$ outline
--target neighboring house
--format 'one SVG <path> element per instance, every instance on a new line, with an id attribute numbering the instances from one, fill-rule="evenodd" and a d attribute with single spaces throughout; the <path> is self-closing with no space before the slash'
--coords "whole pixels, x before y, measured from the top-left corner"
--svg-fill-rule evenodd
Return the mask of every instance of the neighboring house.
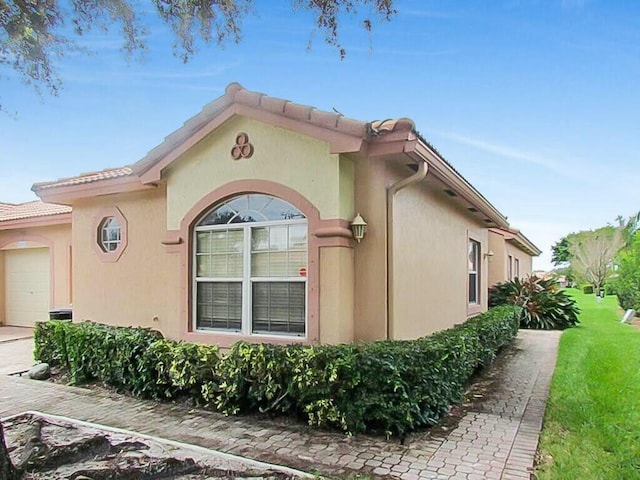
<path id="1" fill-rule="evenodd" d="M 37 321 L 48 320 L 50 309 L 70 307 L 71 302 L 71 208 L 67 206 L 46 204 L 40 201 L 35 201 L 16 205 L 4 203 L 0 203 L 0 325 L 31 326 Z"/>
<path id="2" fill-rule="evenodd" d="M 523 278 L 531 275 L 532 271 L 532 257 L 540 255 L 541 251 L 526 237 L 518 230 L 510 228 L 489 228 L 489 251 L 494 255 L 490 256 L 488 268 L 488 276 L 489 285 L 493 285 L 497 283 L 518 278 Z"/>
<path id="3" fill-rule="evenodd" d="M 507 220 L 418 134 L 411 119 L 364 122 L 249 91 L 234 83 L 228 86 L 224 95 L 211 103 L 136 164 L 33 186 L 34 190 L 43 201 L 73 206 L 73 319 L 157 328 L 170 338 L 228 346 L 237 341 L 333 343 L 422 336 L 451 326 L 488 307 L 490 228 L 510 231 Z M 369 226 L 361 242 L 354 240 L 350 225 L 359 213 Z M 530 269 L 530 255 L 539 251 L 533 247 L 527 257 L 522 251 L 522 273 Z"/>

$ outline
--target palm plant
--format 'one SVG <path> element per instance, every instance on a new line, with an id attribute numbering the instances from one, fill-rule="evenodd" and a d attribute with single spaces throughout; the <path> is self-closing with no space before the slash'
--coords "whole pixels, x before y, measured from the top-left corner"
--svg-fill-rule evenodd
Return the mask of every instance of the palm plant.
<path id="1" fill-rule="evenodd" d="M 574 300 L 569 297 L 566 293 L 558 288 L 553 279 L 545 279 L 532 275 L 522 280 L 516 279 L 498 284 L 492 287 L 489 292 L 489 306 L 510 305 L 516 305 L 522 307 L 520 318 L 520 328 L 548 330 L 555 329 L 563 329 L 575 326 L 579 323 L 578 315 L 579 311 Z"/>

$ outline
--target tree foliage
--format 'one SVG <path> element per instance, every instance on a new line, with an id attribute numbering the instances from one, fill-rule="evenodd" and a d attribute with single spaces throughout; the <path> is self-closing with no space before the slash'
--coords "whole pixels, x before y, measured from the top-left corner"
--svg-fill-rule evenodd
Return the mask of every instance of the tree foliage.
<path id="1" fill-rule="evenodd" d="M 614 260 L 618 252 L 632 243 L 635 235 L 640 227 L 640 212 L 626 219 L 620 215 L 616 220 L 616 225 L 609 225 L 593 230 L 587 230 L 571 233 L 562 238 L 552 246 L 552 261 L 555 266 L 560 265 L 567 269 L 563 272 L 568 276 L 580 282 L 587 282 L 598 290 L 610 276 L 615 264 Z"/>
<path id="2" fill-rule="evenodd" d="M 616 260 L 617 267 L 615 276 L 611 283 L 614 290 L 617 296 L 621 307 L 625 309 L 633 309 L 640 313 L 640 232 L 636 232 L 629 246 L 623 249 L 619 254 Z"/>
<path id="3" fill-rule="evenodd" d="M 224 44 L 228 42 L 238 43 L 242 37 L 242 21 L 255 12 L 253 0 L 7 0 L 0 0 L 0 65 L 15 70 L 26 83 L 33 85 L 39 91 L 43 88 L 56 95 L 61 85 L 54 60 L 79 49 L 76 39 L 96 27 L 108 32 L 109 28 L 119 27 L 125 53 L 130 56 L 136 53 L 145 53 L 147 32 L 145 26 L 153 16 L 159 17 L 175 33 L 174 54 L 186 62 L 196 53 L 198 42 Z M 292 10 L 310 12 L 314 20 L 314 29 L 323 33 L 325 41 L 336 48 L 342 58 L 346 52 L 339 39 L 339 24 L 344 15 L 357 16 L 365 30 L 371 31 L 374 18 L 389 22 L 395 12 L 392 0 L 291 0 Z"/>
<path id="4" fill-rule="evenodd" d="M 571 267 L 574 274 L 590 283 L 598 293 L 613 270 L 613 261 L 618 252 L 624 245 L 624 240 L 622 229 L 618 227 L 608 226 L 593 231 L 581 232 L 570 239 Z"/>
<path id="5" fill-rule="evenodd" d="M 569 241 L 566 236 L 562 238 L 552 246 L 552 255 L 551 262 L 556 266 L 564 264 L 570 262 L 571 257 L 569 247 Z"/>
<path id="6" fill-rule="evenodd" d="M 631 246 L 635 239 L 637 233 L 640 229 L 640 211 L 625 221 L 623 217 L 619 216 L 617 219 L 619 225 L 621 229 L 625 248 Z"/>

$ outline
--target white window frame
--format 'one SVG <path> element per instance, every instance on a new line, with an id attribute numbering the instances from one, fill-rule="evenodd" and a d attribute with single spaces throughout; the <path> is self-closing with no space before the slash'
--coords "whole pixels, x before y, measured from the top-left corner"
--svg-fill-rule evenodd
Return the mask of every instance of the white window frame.
<path id="1" fill-rule="evenodd" d="M 231 223 L 215 225 L 198 226 L 194 228 L 192 255 L 193 272 L 192 277 L 192 331 L 205 333 L 210 332 L 218 334 L 241 335 L 256 337 L 271 337 L 308 338 L 308 299 L 307 276 L 289 277 L 251 277 L 251 229 L 268 226 L 291 225 L 308 225 L 307 219 L 295 219 L 293 220 L 272 220 L 260 222 L 238 223 Z M 304 315 L 304 335 L 294 335 L 276 332 L 253 333 L 252 302 L 252 284 L 258 282 L 263 283 L 287 282 L 303 282 L 305 286 Z M 221 230 L 239 230 L 243 230 L 243 277 L 197 277 L 197 232 Z M 241 330 L 237 330 L 213 328 L 198 328 L 197 321 L 197 282 L 242 282 L 242 290 Z M 308 254 L 308 227 L 307 229 L 307 256 Z"/>
<path id="2" fill-rule="evenodd" d="M 515 258 L 514 265 L 514 278 L 520 278 L 520 262 L 518 258 Z"/>
<path id="3" fill-rule="evenodd" d="M 123 227 L 117 216 L 109 216 L 104 218 L 100 223 L 98 235 L 99 235 L 99 244 L 104 253 L 109 254 L 116 252 L 122 243 L 123 232 Z M 109 239 L 110 236 L 108 232 L 117 232 L 117 237 L 114 241 Z M 107 232 L 106 239 L 105 241 L 105 232 Z M 113 245 L 113 248 L 108 247 Z"/>
<path id="4" fill-rule="evenodd" d="M 512 255 L 508 255 L 507 274 L 507 280 L 513 280 L 513 257 Z"/>
<path id="5" fill-rule="evenodd" d="M 480 306 L 482 300 L 480 295 L 481 289 L 481 273 L 482 269 L 481 264 L 481 241 L 469 237 L 467 245 L 467 288 L 467 302 L 470 307 Z M 477 245 L 475 260 L 475 270 L 472 270 L 468 264 L 469 260 L 470 250 L 473 245 Z M 471 302 L 470 293 L 470 281 L 471 275 L 475 275 L 475 300 Z"/>

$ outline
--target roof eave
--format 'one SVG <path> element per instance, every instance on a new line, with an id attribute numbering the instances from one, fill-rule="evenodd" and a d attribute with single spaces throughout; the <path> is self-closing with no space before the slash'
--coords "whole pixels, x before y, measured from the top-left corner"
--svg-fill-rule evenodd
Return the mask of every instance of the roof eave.
<path id="1" fill-rule="evenodd" d="M 512 241 L 516 243 L 523 249 L 528 253 L 533 256 L 538 256 L 543 252 L 526 237 L 522 233 L 518 232 Z"/>
<path id="2" fill-rule="evenodd" d="M 34 184 L 31 189 L 39 198 L 48 203 L 55 203 L 65 205 L 70 205 L 76 200 L 96 196 L 137 191 L 147 189 L 154 188 L 156 185 L 148 184 L 143 184 L 137 176 L 131 175 L 127 176 L 72 185 L 47 187 L 46 184 Z"/>
<path id="3" fill-rule="evenodd" d="M 539 248 L 517 229 L 509 227 L 507 228 L 492 228 L 491 231 L 502 236 L 508 242 L 514 243 L 519 249 L 533 256 L 539 256 L 542 252 Z"/>
<path id="4" fill-rule="evenodd" d="M 0 230 L 8 230 L 32 227 L 50 226 L 54 225 L 71 224 L 72 220 L 72 214 L 69 212 L 65 213 L 42 215 L 10 220 L 0 221 Z"/>
<path id="5" fill-rule="evenodd" d="M 473 207 L 484 215 L 486 226 L 491 227 L 508 228 L 509 224 L 506 218 L 481 194 L 445 160 L 420 137 L 417 142 L 415 142 L 413 151 L 408 153 L 414 158 L 427 162 L 429 166 L 429 174 L 437 177 Z"/>

